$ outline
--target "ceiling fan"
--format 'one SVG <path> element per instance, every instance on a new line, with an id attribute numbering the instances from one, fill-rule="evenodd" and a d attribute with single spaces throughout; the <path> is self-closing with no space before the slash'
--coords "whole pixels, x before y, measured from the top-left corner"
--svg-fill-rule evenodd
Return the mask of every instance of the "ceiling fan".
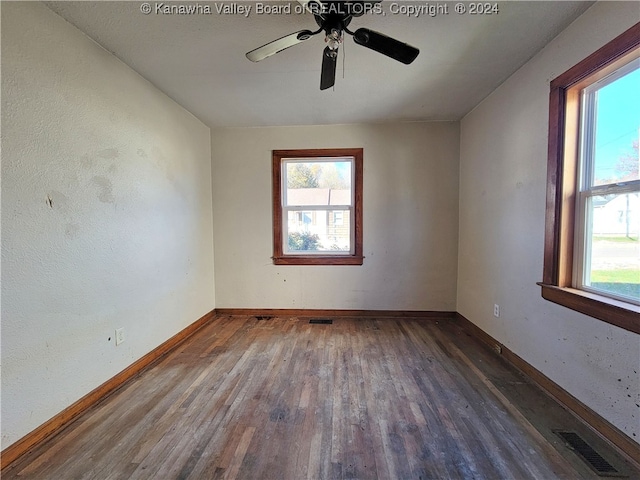
<path id="1" fill-rule="evenodd" d="M 320 89 L 324 90 L 332 87 L 335 83 L 338 50 L 343 41 L 343 32 L 353 36 L 355 43 L 387 56 L 404 64 L 411 64 L 419 54 L 419 49 L 375 31 L 365 28 L 360 28 L 353 32 L 347 28 L 353 18 L 373 10 L 381 0 L 297 0 L 302 6 L 313 14 L 319 29 L 315 31 L 303 30 L 287 35 L 264 45 L 247 53 L 246 57 L 253 62 L 257 62 L 288 48 L 303 42 L 324 31 L 326 46 L 323 52 Z"/>

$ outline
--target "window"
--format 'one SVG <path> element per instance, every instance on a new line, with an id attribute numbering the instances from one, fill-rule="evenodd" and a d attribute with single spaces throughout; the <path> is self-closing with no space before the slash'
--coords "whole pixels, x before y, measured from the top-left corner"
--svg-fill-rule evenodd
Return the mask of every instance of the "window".
<path id="1" fill-rule="evenodd" d="M 363 264 L 362 247 L 362 171 L 363 149 L 322 149 L 318 150 L 283 150 L 273 151 L 273 221 L 274 263 L 280 265 L 359 265 Z"/>
<path id="2" fill-rule="evenodd" d="M 579 166 L 577 180 L 576 242 L 574 248 L 575 286 L 580 289 L 590 291 L 640 305 L 640 250 L 639 236 L 640 218 L 639 203 L 640 183 L 638 175 L 638 133 L 640 129 L 640 59 L 635 59 L 606 77 L 581 90 L 580 117 Z"/>
<path id="3" fill-rule="evenodd" d="M 640 131 L 640 24 L 637 24 L 598 51 L 552 81 L 550 91 L 549 144 L 545 249 L 542 296 L 546 299 L 634 332 L 640 333 L 640 188 L 638 142 Z"/>

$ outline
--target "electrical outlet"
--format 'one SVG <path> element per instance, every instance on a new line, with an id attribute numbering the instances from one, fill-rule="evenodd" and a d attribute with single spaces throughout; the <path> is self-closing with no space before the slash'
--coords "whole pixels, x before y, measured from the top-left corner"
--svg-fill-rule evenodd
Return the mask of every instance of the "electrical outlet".
<path id="1" fill-rule="evenodd" d="M 120 344 L 125 341 L 124 332 L 124 328 L 119 328 L 115 330 L 115 342 L 116 346 Z"/>
<path id="2" fill-rule="evenodd" d="M 500 306 L 498 304 L 494 304 L 494 316 L 496 317 L 500 317 Z"/>

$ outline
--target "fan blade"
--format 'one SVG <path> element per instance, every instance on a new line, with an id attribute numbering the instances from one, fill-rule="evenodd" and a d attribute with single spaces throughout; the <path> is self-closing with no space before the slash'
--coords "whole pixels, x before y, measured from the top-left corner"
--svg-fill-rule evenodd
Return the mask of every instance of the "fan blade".
<path id="1" fill-rule="evenodd" d="M 285 36 L 271 42 L 251 51 L 246 53 L 246 57 L 253 62 L 258 62 L 281 51 L 296 45 L 308 39 L 316 33 L 307 30 L 303 30 Z"/>
<path id="2" fill-rule="evenodd" d="M 378 32 L 370 30 L 366 28 L 361 28 L 355 31 L 353 36 L 356 43 L 363 46 L 385 55 L 404 64 L 409 64 L 413 62 L 419 53 L 418 49 L 405 43 L 399 41 Z"/>
<path id="3" fill-rule="evenodd" d="M 332 51 L 329 47 L 325 47 L 323 54 L 320 88 L 322 90 L 324 90 L 333 87 L 335 83 L 335 79 L 337 62 L 337 50 L 333 51 L 336 55 L 331 55 Z"/>

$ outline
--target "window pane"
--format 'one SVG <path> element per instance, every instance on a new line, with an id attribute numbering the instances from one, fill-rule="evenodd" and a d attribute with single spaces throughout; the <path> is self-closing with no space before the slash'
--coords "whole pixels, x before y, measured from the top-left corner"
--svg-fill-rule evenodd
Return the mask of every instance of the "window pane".
<path id="1" fill-rule="evenodd" d="M 586 257 L 589 267 L 585 273 L 585 285 L 611 294 L 625 296 L 640 302 L 640 244 L 639 240 L 640 224 L 640 195 L 636 193 L 614 195 L 594 196 L 589 203 L 590 217 L 590 228 L 587 233 L 590 246 L 587 250 Z"/>
<path id="2" fill-rule="evenodd" d="M 638 150 L 638 142 L 640 127 L 640 69 L 637 68 L 594 92 L 596 96 L 594 152 L 594 186 L 639 179 L 638 169 L 640 161 Z"/>
<path id="3" fill-rule="evenodd" d="M 351 176 L 352 162 L 348 160 L 340 161 L 307 162 L 299 161 L 286 161 L 285 175 L 286 193 L 285 206 L 305 206 L 352 205 L 351 186 Z"/>
<path id="4" fill-rule="evenodd" d="M 314 210 L 310 211 L 296 210 L 288 212 L 287 221 L 287 231 L 288 239 L 286 248 L 287 252 L 296 253 L 342 253 L 349 254 L 351 249 L 351 243 L 350 210 Z"/>

